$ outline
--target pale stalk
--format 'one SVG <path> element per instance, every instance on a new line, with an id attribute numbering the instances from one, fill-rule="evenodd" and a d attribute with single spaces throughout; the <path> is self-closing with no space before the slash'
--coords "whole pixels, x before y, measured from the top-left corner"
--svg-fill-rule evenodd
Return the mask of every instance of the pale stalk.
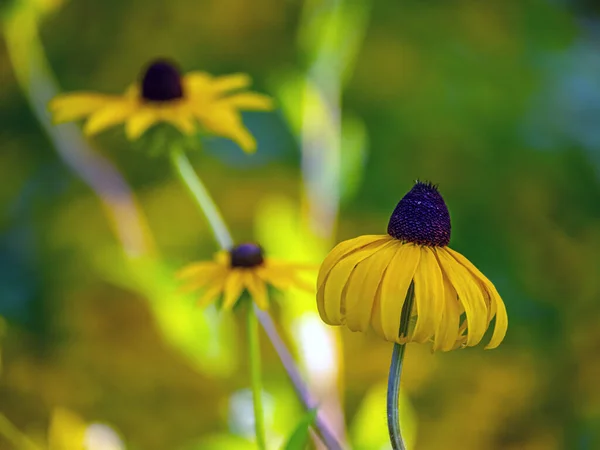
<path id="1" fill-rule="evenodd" d="M 16 449 L 27 450 L 41 450 L 30 438 L 23 433 L 11 422 L 8 419 L 4 414 L 0 413 L 0 435 Z"/>
<path id="2" fill-rule="evenodd" d="M 248 304 L 247 313 L 247 334 L 249 353 L 250 371 L 254 410 L 254 419 L 256 440 L 259 450 L 266 450 L 264 415 L 262 399 L 261 362 L 259 338 L 257 317 L 253 309 Z"/>

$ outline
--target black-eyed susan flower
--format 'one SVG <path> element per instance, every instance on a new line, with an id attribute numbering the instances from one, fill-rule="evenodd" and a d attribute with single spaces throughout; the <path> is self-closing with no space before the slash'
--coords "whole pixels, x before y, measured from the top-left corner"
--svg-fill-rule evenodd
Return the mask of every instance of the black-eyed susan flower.
<path id="1" fill-rule="evenodd" d="M 400 201 L 393 212 L 388 225 L 388 234 L 362 236 L 340 243 L 328 255 L 320 268 L 317 285 L 317 305 L 322 320 L 331 325 L 345 325 L 353 331 L 365 331 L 370 328 L 386 340 L 398 343 L 433 341 L 433 350 L 447 351 L 462 346 L 474 346 L 480 342 L 494 317 L 496 318 L 494 331 L 487 348 L 495 348 L 502 342 L 507 330 L 507 313 L 502 300 L 493 284 L 464 256 L 448 247 L 451 229 L 450 216 L 446 205 L 436 186 L 429 183 L 418 182 Z M 406 334 L 399 335 L 404 304 L 411 285 L 414 290 L 414 306 L 409 313 L 412 325 Z"/>
<path id="2" fill-rule="evenodd" d="M 269 304 L 267 286 L 270 285 L 280 290 L 286 290 L 293 287 L 314 292 L 314 285 L 305 281 L 300 274 L 303 271 L 317 270 L 315 266 L 307 264 L 298 264 L 265 257 L 262 248 L 258 245 L 251 243 L 245 243 L 234 247 L 229 251 L 221 251 L 216 254 L 214 260 L 193 263 L 182 269 L 177 276 L 186 282 L 184 289 L 188 291 L 203 290 L 199 302 L 199 306 L 205 306 L 222 296 L 222 307 L 226 310 L 230 310 L 236 303 L 246 289 L 260 309 L 267 309 Z"/>
<path id="3" fill-rule="evenodd" d="M 272 100 L 267 96 L 252 92 L 241 91 L 250 85 L 251 81 L 247 74 L 236 74 L 214 77 L 204 72 L 191 72 L 182 76 L 174 64 L 165 60 L 157 60 L 148 65 L 143 73 L 141 82 L 133 84 L 126 89 L 123 95 L 108 95 L 90 92 L 76 92 L 59 95 L 50 102 L 49 107 L 55 122 L 60 123 L 87 118 L 83 131 L 88 135 L 93 135 L 120 123 L 125 123 L 126 136 L 131 140 L 137 139 L 156 123 L 163 122 L 169 123 L 185 134 L 193 134 L 199 127 L 209 133 L 228 138 L 238 143 L 244 151 L 253 152 L 257 146 L 254 138 L 242 123 L 240 111 L 245 110 L 265 111 L 273 108 Z"/>

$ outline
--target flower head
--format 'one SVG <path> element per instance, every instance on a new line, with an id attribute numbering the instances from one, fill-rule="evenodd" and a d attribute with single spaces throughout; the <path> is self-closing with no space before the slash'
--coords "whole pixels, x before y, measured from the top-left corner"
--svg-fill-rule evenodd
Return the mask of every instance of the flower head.
<path id="1" fill-rule="evenodd" d="M 223 296 L 222 306 L 226 310 L 230 310 L 236 303 L 246 289 L 260 309 L 268 309 L 268 303 L 267 284 L 283 291 L 294 287 L 314 292 L 314 286 L 302 279 L 299 272 L 317 269 L 312 265 L 292 263 L 265 257 L 261 246 L 251 243 L 245 243 L 236 246 L 228 251 L 220 251 L 215 256 L 214 261 L 208 261 L 193 263 L 182 269 L 179 273 L 179 277 L 187 282 L 185 288 L 190 291 L 201 289 L 203 293 L 199 300 L 200 306 L 205 306 Z"/>
<path id="2" fill-rule="evenodd" d="M 175 64 L 166 60 L 156 60 L 148 65 L 142 74 L 141 81 L 128 87 L 123 95 L 110 95 L 88 92 L 76 92 L 59 95 L 50 102 L 49 107 L 56 123 L 72 121 L 87 118 L 83 131 L 88 135 L 93 135 L 117 124 L 124 123 L 127 137 L 131 140 L 139 138 L 153 125 L 160 122 L 169 123 L 185 134 L 192 134 L 200 128 L 212 134 L 228 138 L 238 143 L 243 150 L 250 152 L 255 151 L 256 143 L 253 137 L 242 123 L 240 111 L 245 110 L 267 111 L 273 108 L 271 98 L 257 93 L 240 91 L 250 85 L 251 79 L 246 74 L 237 74 L 215 77 L 203 72 L 191 72 L 183 76 Z"/>
<path id="3" fill-rule="evenodd" d="M 480 342 L 494 317 L 496 321 L 492 338 L 486 348 L 495 348 L 502 342 L 507 330 L 507 316 L 504 304 L 493 284 L 464 256 L 448 247 L 451 229 L 449 212 L 436 186 L 429 183 L 417 182 L 396 207 L 389 222 L 387 235 L 373 235 L 361 236 L 338 244 L 328 255 L 320 268 L 317 285 L 317 303 L 321 319 L 329 325 L 346 325 L 353 331 L 365 331 L 370 328 L 386 340 L 399 343 L 432 341 L 434 350 L 448 351 L 463 346 L 474 346 Z M 405 335 L 399 335 L 403 307 L 412 284 L 414 303 L 410 318 L 413 325 Z"/>

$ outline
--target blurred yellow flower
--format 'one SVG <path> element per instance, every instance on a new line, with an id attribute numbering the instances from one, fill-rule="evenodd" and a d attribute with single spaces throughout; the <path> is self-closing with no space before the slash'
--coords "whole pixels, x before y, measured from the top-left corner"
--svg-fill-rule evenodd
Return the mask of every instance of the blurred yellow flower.
<path id="1" fill-rule="evenodd" d="M 370 327 L 380 336 L 389 341 L 400 343 L 433 341 L 433 350 L 448 351 L 459 347 L 477 345 L 483 337 L 492 319 L 496 317 L 494 332 L 487 348 L 496 348 L 506 335 L 508 321 L 505 306 L 493 284 L 471 263 L 462 255 L 448 247 L 451 229 L 449 212 L 441 195 L 435 186 L 429 183 L 417 182 L 410 192 L 399 202 L 390 218 L 387 235 L 367 235 L 342 242 L 329 253 L 321 266 L 317 283 L 317 305 L 322 320 L 331 325 L 345 325 L 353 331 L 365 331 Z M 412 325 L 406 335 L 399 335 L 403 307 L 411 284 L 414 288 L 414 306 L 411 312 Z"/>
<path id="2" fill-rule="evenodd" d="M 308 283 L 300 277 L 300 272 L 317 269 L 314 265 L 293 263 L 264 257 L 261 246 L 251 243 L 245 243 L 234 247 L 229 251 L 221 251 L 216 254 L 214 261 L 207 261 L 192 263 L 181 270 L 178 275 L 179 279 L 187 280 L 186 291 L 192 291 L 202 289 L 203 293 L 199 301 L 199 306 L 206 306 L 223 294 L 223 301 L 222 305 L 225 310 L 231 310 L 246 288 L 256 304 L 262 309 L 268 309 L 268 303 L 267 284 L 281 290 L 286 290 L 294 287 L 314 293 L 315 289 L 313 283 Z"/>
<path id="3" fill-rule="evenodd" d="M 253 152 L 256 148 L 255 139 L 242 123 L 240 111 L 245 110 L 267 111 L 273 108 L 272 100 L 267 96 L 252 92 L 239 92 L 252 82 L 247 74 L 235 74 L 215 77 L 203 72 L 191 72 L 183 76 L 173 63 L 163 60 L 151 62 L 144 72 L 141 83 L 136 83 L 127 88 L 124 94 L 119 96 L 87 92 L 76 92 L 58 95 L 48 105 L 56 124 L 87 118 L 83 131 L 88 135 L 93 135 L 117 124 L 124 123 L 127 137 L 131 140 L 137 139 L 154 124 L 161 122 L 169 123 L 185 134 L 193 134 L 199 125 L 209 133 L 228 138 L 236 142 L 245 152 Z"/>

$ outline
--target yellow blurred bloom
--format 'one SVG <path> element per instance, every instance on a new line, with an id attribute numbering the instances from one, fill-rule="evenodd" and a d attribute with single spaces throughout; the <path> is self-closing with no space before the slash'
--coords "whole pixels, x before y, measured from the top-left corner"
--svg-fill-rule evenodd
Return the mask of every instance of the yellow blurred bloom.
<path id="1" fill-rule="evenodd" d="M 231 310 L 246 289 L 254 301 L 262 309 L 268 309 L 268 303 L 267 284 L 281 290 L 286 290 L 294 287 L 314 293 L 314 285 L 303 280 L 299 274 L 303 271 L 317 269 L 312 265 L 291 263 L 264 257 L 261 247 L 251 243 L 246 243 L 237 246 L 229 251 L 221 251 L 216 254 L 214 261 L 207 261 L 192 263 L 181 270 L 178 275 L 179 279 L 187 280 L 186 291 L 193 291 L 199 289 L 204 291 L 199 301 L 199 306 L 205 306 L 223 295 L 223 301 L 222 305 L 225 310 Z"/>
<path id="2" fill-rule="evenodd" d="M 90 92 L 76 92 L 59 95 L 50 101 L 49 108 L 56 123 L 72 121 L 87 118 L 83 131 L 88 135 L 93 135 L 117 124 L 124 123 L 127 137 L 131 140 L 137 139 L 154 124 L 161 122 L 169 123 L 185 134 L 190 135 L 197 131 L 199 125 L 209 133 L 228 138 L 236 142 L 245 152 L 253 152 L 256 148 L 255 139 L 242 123 L 240 111 L 245 110 L 267 111 L 273 108 L 272 100 L 267 96 L 252 92 L 241 92 L 252 83 L 247 74 L 236 74 L 214 77 L 204 72 L 190 72 L 182 77 L 173 63 L 162 60 L 158 60 L 151 63 L 144 72 L 141 82 L 129 86 L 123 95 L 108 95 Z"/>
<path id="3" fill-rule="evenodd" d="M 463 346 L 474 346 L 480 342 L 494 317 L 496 321 L 492 338 L 486 348 L 496 348 L 506 335 L 508 321 L 505 306 L 493 284 L 465 257 L 448 247 L 451 229 L 449 212 L 442 197 L 435 186 L 428 183 L 417 182 L 410 192 L 399 202 L 390 219 L 387 235 L 367 235 L 342 242 L 329 253 L 321 266 L 317 283 L 317 305 L 322 320 L 331 325 L 345 325 L 353 331 L 365 331 L 370 328 L 386 340 L 399 343 L 432 341 L 434 350 L 448 351 Z M 404 303 L 411 284 L 414 289 L 414 305 L 411 313 L 412 325 L 407 335 L 398 335 Z"/>

